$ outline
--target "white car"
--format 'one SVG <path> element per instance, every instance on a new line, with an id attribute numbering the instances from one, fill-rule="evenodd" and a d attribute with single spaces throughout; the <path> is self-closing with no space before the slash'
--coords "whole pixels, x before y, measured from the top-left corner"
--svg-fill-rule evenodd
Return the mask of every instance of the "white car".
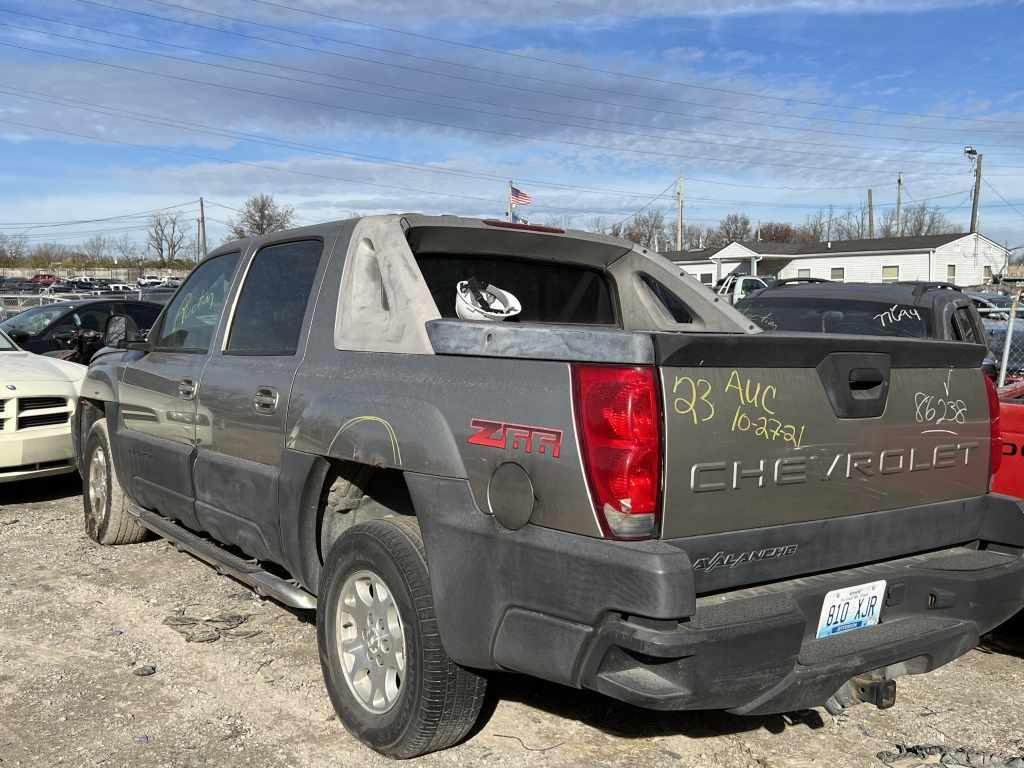
<path id="1" fill-rule="evenodd" d="M 155 275 L 147 275 L 138 277 L 136 283 L 139 288 L 150 287 L 160 285 L 163 281 L 162 277 Z"/>
<path id="2" fill-rule="evenodd" d="M 87 368 L 79 364 L 34 354 L 20 349 L 0 330 L 0 483 L 72 472 L 76 469 L 74 464 L 70 422 Z"/>

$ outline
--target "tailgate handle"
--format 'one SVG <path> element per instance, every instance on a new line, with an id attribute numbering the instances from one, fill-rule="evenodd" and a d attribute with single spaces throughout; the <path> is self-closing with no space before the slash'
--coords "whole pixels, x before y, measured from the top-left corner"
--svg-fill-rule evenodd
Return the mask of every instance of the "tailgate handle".
<path id="1" fill-rule="evenodd" d="M 889 389 L 891 372 L 891 361 L 889 355 L 884 353 L 850 352 L 835 352 L 826 356 L 817 367 L 817 372 L 836 417 L 841 419 L 876 418 L 884 414 Z"/>
<path id="2" fill-rule="evenodd" d="M 881 371 L 875 368 L 852 368 L 849 374 L 849 383 L 852 396 L 859 399 L 878 398 L 882 392 L 882 386 L 885 381 L 885 377 Z"/>

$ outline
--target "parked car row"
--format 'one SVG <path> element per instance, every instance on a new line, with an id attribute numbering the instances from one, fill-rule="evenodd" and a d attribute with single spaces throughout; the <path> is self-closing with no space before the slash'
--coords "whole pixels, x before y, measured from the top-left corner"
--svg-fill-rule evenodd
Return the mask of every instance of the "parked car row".
<path id="1" fill-rule="evenodd" d="M 63 279 L 51 274 L 41 273 L 28 278 L 0 277 L 0 293 L 27 293 L 51 295 L 55 294 L 74 293 L 134 292 L 144 289 L 156 288 L 173 289 L 181 285 L 181 279 L 176 277 L 162 277 L 155 275 L 140 276 L 134 283 L 121 282 L 112 278 L 81 276 Z"/>
<path id="2" fill-rule="evenodd" d="M 142 341 L 126 314 L 109 319 L 107 345 L 90 363 L 72 425 L 88 536 L 103 544 L 131 543 L 156 533 L 283 604 L 315 610 L 326 690 L 341 720 L 357 737 L 384 754 L 406 758 L 452 745 L 472 732 L 492 669 L 515 671 L 655 709 L 722 709 L 756 715 L 822 705 L 834 712 L 860 702 L 892 707 L 899 675 L 924 673 L 961 655 L 1024 605 L 1024 515 L 1020 502 L 988 492 L 1002 455 L 995 385 L 983 372 L 983 327 L 968 296 L 936 285 L 841 287 L 790 283 L 751 292 L 735 309 L 658 256 L 623 241 L 525 224 L 408 215 L 369 217 L 225 244 L 193 270 Z"/>
<path id="3" fill-rule="evenodd" d="M 142 334 L 152 326 L 162 306 L 153 302 L 93 299 L 52 303 L 32 308 L 0 322 L 0 483 L 75 471 L 70 422 L 89 360 L 102 345 L 107 323 L 112 316 L 128 316 Z"/>

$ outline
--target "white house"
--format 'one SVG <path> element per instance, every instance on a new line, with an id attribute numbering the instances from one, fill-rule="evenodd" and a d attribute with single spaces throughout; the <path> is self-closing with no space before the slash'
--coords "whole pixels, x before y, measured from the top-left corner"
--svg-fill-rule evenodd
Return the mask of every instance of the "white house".
<path id="1" fill-rule="evenodd" d="M 733 272 L 775 276 L 779 278 L 810 277 L 849 282 L 893 282 L 902 280 L 942 281 L 964 286 L 991 284 L 993 275 L 1000 274 L 1006 269 L 1008 249 L 977 233 L 954 234 L 807 243 L 752 242 L 735 241 L 721 248 L 682 252 L 674 251 L 662 254 L 708 285 Z"/>

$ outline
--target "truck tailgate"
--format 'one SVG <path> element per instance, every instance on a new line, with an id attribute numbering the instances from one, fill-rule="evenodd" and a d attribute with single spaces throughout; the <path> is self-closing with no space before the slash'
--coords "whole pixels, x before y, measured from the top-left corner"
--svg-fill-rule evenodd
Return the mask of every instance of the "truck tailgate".
<path id="1" fill-rule="evenodd" d="M 766 333 L 748 336 L 659 334 L 655 338 L 656 357 L 660 367 L 665 419 L 665 479 L 662 532 L 663 538 L 689 537 L 834 518 L 975 497 L 988 491 L 990 448 L 988 399 L 980 365 L 985 350 L 982 346 L 934 341 Z"/>

